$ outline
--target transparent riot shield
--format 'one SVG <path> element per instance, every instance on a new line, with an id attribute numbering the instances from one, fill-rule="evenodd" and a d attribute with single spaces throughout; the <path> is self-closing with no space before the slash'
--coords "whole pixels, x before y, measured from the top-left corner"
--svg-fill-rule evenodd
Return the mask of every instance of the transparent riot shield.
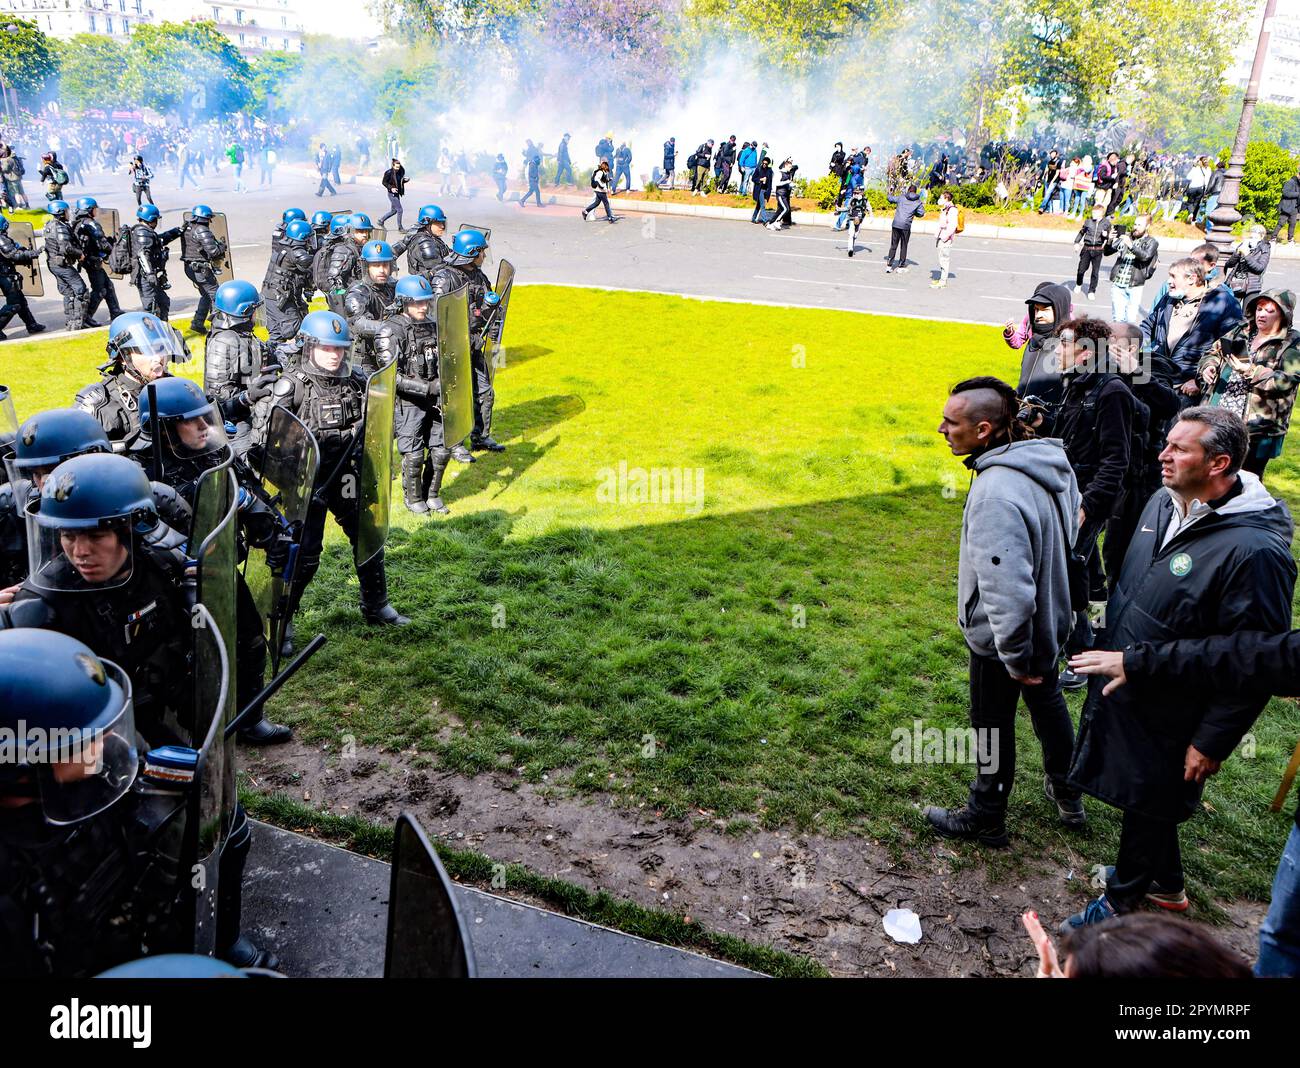
<path id="1" fill-rule="evenodd" d="M 499 298 L 499 304 L 489 312 L 489 320 L 484 337 L 484 353 L 490 378 L 494 379 L 496 372 L 505 363 L 505 351 L 502 344 L 503 332 L 512 292 L 515 269 L 509 260 L 501 260 L 494 289 Z"/>
<path id="2" fill-rule="evenodd" d="M 281 522 L 281 536 L 268 555 L 250 550 L 246 563 L 245 578 L 265 625 L 273 673 L 278 670 L 284 633 L 290 620 L 288 613 L 296 580 L 298 551 L 320 463 L 320 448 L 312 432 L 294 413 L 277 405 L 271 411 L 259 474 L 267 496 Z"/>
<path id="3" fill-rule="evenodd" d="M 221 259 L 212 265 L 215 276 L 219 284 L 233 280 L 234 275 L 227 218 L 223 212 L 215 212 L 209 223 L 210 232 L 225 244 L 225 250 Z M 192 212 L 186 211 L 183 216 L 185 224 L 193 221 Z"/>
<path id="4" fill-rule="evenodd" d="M 368 380 L 360 465 L 360 483 L 357 489 L 359 510 L 355 560 L 357 567 L 365 565 L 382 550 L 388 534 L 392 475 L 393 433 L 396 369 L 396 360 L 392 360 L 372 374 Z"/>
<path id="5" fill-rule="evenodd" d="M 196 490 L 190 552 L 197 565 L 197 604 L 192 618 L 195 646 L 193 678 L 194 698 L 190 728 L 192 745 L 198 752 L 187 832 L 191 849 L 194 897 L 194 952 L 211 955 L 217 947 L 217 885 L 221 851 L 230 831 L 237 800 L 235 777 L 235 737 L 226 737 L 225 728 L 236 716 L 237 668 L 235 654 L 236 633 L 237 485 L 228 463 L 205 473 Z"/>
<path id="6" fill-rule="evenodd" d="M 96 211 L 96 219 L 99 223 L 105 235 L 111 242 L 115 242 L 120 229 L 120 216 L 117 208 L 104 208 L 100 207 Z M 119 279 L 124 277 L 123 273 L 113 271 L 109 266 L 106 253 L 102 266 L 110 278 Z"/>
<path id="7" fill-rule="evenodd" d="M 15 264 L 14 267 L 25 295 L 29 297 L 39 297 L 44 295 L 43 280 L 37 259 L 28 264 Z M 30 250 L 36 249 L 35 232 L 31 223 L 24 221 L 12 221 L 8 233 L 19 246 Z"/>
<path id="8" fill-rule="evenodd" d="M 457 903 L 454 885 L 446 873 L 420 824 L 410 813 L 403 812 L 396 822 L 391 870 L 384 971 L 384 978 L 474 978 L 478 972 L 468 927 Z"/>
<path id="9" fill-rule="evenodd" d="M 491 228 L 489 227 L 467 223 L 463 223 L 458 227 L 457 232 L 468 230 L 475 230 L 481 232 L 490 245 L 491 235 Z"/>
<path id="10" fill-rule="evenodd" d="M 7 386 L 0 385 L 0 461 L 12 455 L 19 425 L 17 418 L 12 396 Z"/>
<path id="11" fill-rule="evenodd" d="M 474 394 L 468 314 L 468 287 L 464 285 L 451 293 L 441 295 L 437 302 L 438 367 L 444 442 L 449 448 L 464 440 L 472 430 L 474 419 Z"/>

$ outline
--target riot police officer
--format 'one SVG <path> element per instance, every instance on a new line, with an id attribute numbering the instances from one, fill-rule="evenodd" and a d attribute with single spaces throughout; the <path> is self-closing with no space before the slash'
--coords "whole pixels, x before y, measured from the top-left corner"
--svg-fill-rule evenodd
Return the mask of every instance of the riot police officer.
<path id="1" fill-rule="evenodd" d="M 455 235 L 450 252 L 431 280 L 435 296 L 453 292 L 463 284 L 469 285 L 469 309 L 475 395 L 475 420 L 470 442 L 470 449 L 502 452 L 505 448 L 490 436 L 495 396 L 486 354 L 487 340 L 485 335 L 490 326 L 490 319 L 498 298 L 481 267 L 487 255 L 488 246 L 486 238 L 479 230 L 463 230 Z"/>
<path id="2" fill-rule="evenodd" d="M 329 236 L 332 223 L 335 217 L 334 213 L 324 210 L 318 210 L 311 215 L 310 224 L 312 235 L 309 247 L 314 254 L 319 248 L 323 246 Z"/>
<path id="3" fill-rule="evenodd" d="M 157 913 L 138 891 L 142 882 L 130 833 L 132 808 L 128 795 L 140 772 L 131 683 L 121 666 L 99 656 L 86 643 L 50 630 L 19 629 L 0 632 L 0 728 L 19 741 L 13 758 L 0 763 L 0 978 L 84 977 L 136 957 L 156 943 Z"/>
<path id="4" fill-rule="evenodd" d="M 271 342 L 285 342 L 296 336 L 300 324 L 307 312 L 308 302 L 314 288 L 312 280 L 313 255 L 311 250 L 312 228 L 304 220 L 295 220 L 289 223 L 278 246 L 274 244 L 261 289 L 268 335 Z"/>
<path id="5" fill-rule="evenodd" d="M 19 427 L 13 443 L 13 455 L 5 459 L 8 480 L 0 489 L 0 590 L 19 584 L 27 577 L 29 560 L 25 513 L 27 504 L 39 494 L 45 478 L 59 464 L 72 457 L 89 453 L 110 453 L 112 448 L 104 429 L 94 417 L 77 408 L 48 410 L 30 417 Z"/>
<path id="6" fill-rule="evenodd" d="M 326 296 L 328 302 L 331 286 L 329 275 L 330 262 L 336 246 L 348 240 L 348 229 L 351 216 L 348 212 L 330 216 L 327 228 L 318 232 L 318 238 L 313 252 L 312 281 L 314 288 Z M 318 218 L 322 214 L 318 212 L 314 217 Z M 342 308 L 340 296 L 338 307 Z"/>
<path id="7" fill-rule="evenodd" d="M 181 236 L 182 230 L 179 226 L 160 232 L 158 228 L 161 212 L 151 202 L 138 206 L 136 214 L 138 222 L 129 229 L 131 259 L 130 282 L 138 291 L 143 310 L 166 321 L 170 311 L 170 298 L 167 291 L 170 287 L 166 273 L 166 263 L 169 253 L 167 245 Z"/>
<path id="8" fill-rule="evenodd" d="M 186 379 L 172 377 L 158 381 L 155 390 L 157 416 L 147 394 L 142 397 L 140 412 L 142 430 L 148 436 L 158 435 L 159 477 L 193 508 L 202 476 L 229 461 L 239 486 L 240 559 L 245 558 L 250 547 L 266 551 L 273 567 L 284 565 L 279 556 L 281 527 L 257 477 L 239 457 L 233 457 L 220 412 L 198 385 Z M 238 708 L 245 708 L 263 688 L 267 653 L 262 619 L 241 572 L 236 572 L 236 688 Z M 255 745 L 276 744 L 290 739 L 290 728 L 268 722 L 260 712 L 255 721 L 241 724 L 239 739 Z M 148 454 L 141 452 L 135 458 L 145 463 Z"/>
<path id="9" fill-rule="evenodd" d="M 353 363 L 368 373 L 377 369 L 378 365 L 375 358 L 375 337 L 389 313 L 394 300 L 395 282 L 391 277 L 394 271 L 396 257 L 391 246 L 386 241 L 370 241 L 361 248 L 361 260 L 365 268 L 362 277 L 349 288 L 344 298 L 344 314 L 348 320 L 354 340 Z"/>
<path id="10" fill-rule="evenodd" d="M 397 358 L 397 396 L 394 424 L 398 448 L 402 458 L 402 481 L 406 508 L 414 514 L 449 513 L 439 494 L 451 453 L 444 441 L 440 404 L 437 326 L 434 310 L 434 295 L 428 280 L 418 273 L 398 280 L 394 298 L 399 312 L 385 321 L 375 340 L 377 360 L 382 363 Z"/>
<path id="11" fill-rule="evenodd" d="M 131 446 L 139 434 L 138 408 L 140 391 L 149 383 L 170 374 L 169 364 L 189 360 L 189 353 L 179 332 L 156 316 L 146 312 L 123 313 L 110 325 L 106 350 L 110 360 L 104 367 L 105 377 L 98 383 L 83 388 L 76 396 L 76 405 L 96 418 L 112 442 L 121 442 L 123 448 Z"/>
<path id="12" fill-rule="evenodd" d="M 43 480 L 40 498 L 27 506 L 33 568 L 9 605 L 0 608 L 0 627 L 38 627 L 68 633 L 121 666 L 132 681 L 139 729 L 151 745 L 188 742 L 174 727 L 176 712 L 188 709 L 192 695 L 187 674 L 177 666 L 188 663 L 193 585 L 186 577 L 186 561 L 178 541 L 160 520 L 149 480 L 139 466 L 124 456 L 87 454 L 63 462 Z"/>
<path id="13" fill-rule="evenodd" d="M 205 344 L 204 388 L 219 406 L 224 419 L 236 426 L 232 447 L 237 456 L 244 456 L 251 445 L 251 415 L 255 403 L 268 395 L 280 370 L 270 346 L 256 337 L 254 331 L 256 316 L 263 303 L 256 288 L 245 280 L 231 280 L 218 287 L 214 296 L 211 331 Z"/>
<path id="14" fill-rule="evenodd" d="M 102 302 L 107 306 L 111 320 L 122 314 L 113 282 L 104 268 L 104 261 L 111 251 L 112 243 L 97 220 L 98 205 L 96 199 L 86 196 L 76 200 L 73 231 L 83 256 L 82 265 L 89 283 L 89 294 L 85 317 L 89 323 Z"/>
<path id="15" fill-rule="evenodd" d="M 44 331 L 46 327 L 38 322 L 31 311 L 14 266 L 30 264 L 38 259 L 39 252 L 19 245 L 8 233 L 10 226 L 8 219 L 0 214 L 0 290 L 5 301 L 0 308 L 0 341 L 7 340 L 3 331 L 15 314 L 20 316 L 30 336 Z"/>
<path id="16" fill-rule="evenodd" d="M 64 200 L 52 200 L 47 205 L 48 219 L 42 232 L 47 264 L 62 297 L 67 330 L 74 331 L 98 324 L 87 322 L 86 315 L 88 288 L 78 269 L 83 255 L 68 220 L 69 205 Z"/>
<path id="17" fill-rule="evenodd" d="M 226 242 L 212 233 L 210 224 L 215 212 L 208 205 L 198 204 L 191 209 L 190 218 L 181 228 L 181 255 L 184 272 L 199 292 L 198 302 L 192 317 L 191 330 L 197 333 L 205 333 L 207 320 L 218 285 L 214 267 L 219 266 L 227 250 Z"/>
<path id="18" fill-rule="evenodd" d="M 446 213 L 437 205 L 430 204 L 420 207 L 416 227 L 393 244 L 394 250 L 400 256 L 403 251 L 407 252 L 408 274 L 422 274 L 429 279 L 447 257 L 449 248 L 443 239 L 447 225 Z"/>
<path id="19" fill-rule="evenodd" d="M 271 239 L 272 256 L 276 252 L 285 237 L 288 226 L 295 221 L 305 221 L 307 217 L 303 209 L 293 207 L 283 210 L 281 222 L 273 231 Z"/>
<path id="20" fill-rule="evenodd" d="M 305 317 L 298 336 L 302 347 L 300 363 L 277 380 L 270 403 L 259 410 L 256 427 L 266 428 L 272 406 L 283 406 L 296 414 L 312 431 L 320 447 L 320 464 L 312 502 L 303 533 L 297 568 L 298 577 L 288 613 L 292 617 L 303 589 L 319 567 L 326 511 L 332 513 L 356 551 L 360 502 L 355 490 L 359 477 L 367 381 L 350 366 L 351 334 L 346 320 L 333 312 L 317 311 Z M 370 623 L 404 626 L 410 620 L 398 613 L 388 601 L 383 549 L 357 568 L 362 616 Z"/>
<path id="21" fill-rule="evenodd" d="M 327 287 L 324 291 L 330 309 L 338 314 L 344 314 L 344 298 L 349 288 L 363 277 L 363 266 L 360 256 L 360 249 L 369 241 L 372 225 L 368 215 L 358 212 L 347 217 L 343 238 L 331 246 L 325 272 L 325 279 Z"/>

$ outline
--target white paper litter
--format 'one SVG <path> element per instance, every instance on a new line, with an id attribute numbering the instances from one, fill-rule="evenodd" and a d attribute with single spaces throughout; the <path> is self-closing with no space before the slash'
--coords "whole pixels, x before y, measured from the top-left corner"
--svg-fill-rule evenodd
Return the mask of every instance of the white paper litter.
<path id="1" fill-rule="evenodd" d="M 922 934 L 919 915 L 909 909 L 892 909 L 882 918 L 885 931 L 894 941 L 909 944 L 916 944 L 921 940 Z"/>

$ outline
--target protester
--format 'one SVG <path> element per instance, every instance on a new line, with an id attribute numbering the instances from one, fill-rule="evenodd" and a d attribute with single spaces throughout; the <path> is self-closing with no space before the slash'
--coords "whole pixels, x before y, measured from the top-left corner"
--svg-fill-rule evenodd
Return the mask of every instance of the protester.
<path id="1" fill-rule="evenodd" d="M 665 180 L 665 187 L 669 190 L 674 189 L 676 156 L 675 137 L 669 137 L 663 147 L 663 169 Z"/>
<path id="2" fill-rule="evenodd" d="M 492 175 L 497 188 L 497 197 L 498 201 L 504 201 L 507 185 L 507 179 L 509 168 L 503 152 L 498 154 L 492 166 Z"/>
<path id="3" fill-rule="evenodd" d="M 754 144 L 747 141 L 743 145 L 737 157 L 737 166 L 740 176 L 738 195 L 745 196 L 749 193 L 749 184 L 752 179 L 757 161 L 757 151 Z"/>
<path id="4" fill-rule="evenodd" d="M 891 194 L 887 196 L 888 202 L 896 206 L 891 226 L 891 235 L 889 252 L 887 258 L 886 273 L 893 273 L 896 269 L 903 273 L 907 273 L 907 254 L 912 224 L 915 218 L 923 216 L 925 211 L 923 201 L 917 191 L 915 184 L 908 186 L 906 192 L 899 196 Z M 895 262 L 895 252 L 897 252 L 897 266 Z"/>
<path id="5" fill-rule="evenodd" d="M 1046 212 L 1048 208 L 1053 206 L 1061 189 L 1061 181 L 1060 177 L 1061 163 L 1057 149 L 1052 147 L 1040 173 L 1039 181 L 1045 192 L 1037 210 L 1040 215 Z"/>
<path id="6" fill-rule="evenodd" d="M 45 184 L 47 202 L 62 199 L 63 190 L 68 181 L 68 174 L 58 160 L 57 155 L 53 150 L 42 155 L 42 166 L 37 175 Z"/>
<path id="7" fill-rule="evenodd" d="M 320 142 L 316 158 L 316 162 L 320 183 L 315 194 L 319 198 L 327 192 L 332 196 L 337 195 L 337 190 L 331 182 L 329 167 L 331 157 L 326 143 Z"/>
<path id="8" fill-rule="evenodd" d="M 145 164 L 142 156 L 137 154 L 132 160 L 129 171 L 132 183 L 132 189 L 137 201 L 137 206 L 146 203 L 153 204 L 150 188 L 150 184 L 153 178 L 153 172 Z"/>
<path id="9" fill-rule="evenodd" d="M 1271 498 L 1254 475 L 1239 470 L 1247 450 L 1247 429 L 1238 417 L 1220 408 L 1198 407 L 1182 410 L 1161 456 L 1166 493 L 1155 494 L 1144 511 L 1108 607 L 1102 648 L 1114 650 L 1177 636 L 1194 638 L 1245 630 L 1281 631 L 1289 627 L 1296 566 L 1291 554 L 1292 520 L 1284 504 Z M 1094 683 L 1083 711 L 1069 781 L 1124 812 L 1115 867 L 1107 873 L 1105 893 L 1060 926 L 1065 932 L 1136 910 L 1145 900 L 1177 912 L 1188 908 L 1177 829 L 1199 809 L 1205 779 L 1219 770 L 1263 708 L 1265 700 L 1232 690 L 1204 688 L 1192 693 L 1112 691 L 1108 696 Z"/>
<path id="10" fill-rule="evenodd" d="M 1014 320 L 1008 320 L 1003 327 L 1003 339 L 1009 347 L 1022 349 L 1022 363 L 1017 393 L 1023 398 L 1033 397 L 1050 405 L 1059 402 L 1063 392 L 1063 385 L 1057 347 L 1047 345 L 1047 341 L 1054 337 L 1057 326 L 1074 315 L 1070 288 L 1056 283 L 1042 282 L 1025 302 L 1028 307 L 1026 315 L 1018 325 Z"/>
<path id="11" fill-rule="evenodd" d="M 403 228 L 403 198 L 407 181 L 405 169 L 400 160 L 395 158 L 390 160 L 390 166 L 384 173 L 381 179 L 381 183 L 387 194 L 390 209 L 376 221 L 382 227 L 389 218 L 396 217 L 398 229 Z"/>
<path id="12" fill-rule="evenodd" d="M 767 212 L 767 202 L 770 195 L 774 178 L 770 158 L 764 156 L 756 169 L 752 190 L 752 196 L 755 202 L 755 206 L 751 216 L 751 223 L 764 224 L 768 223 Z"/>
<path id="13" fill-rule="evenodd" d="M 1283 224 L 1287 225 L 1287 235 L 1285 242 L 1289 244 L 1294 240 L 1297 216 L 1300 212 L 1300 167 L 1295 174 L 1289 177 L 1283 185 L 1280 198 L 1278 222 L 1273 234 L 1273 239 L 1278 240 Z"/>
<path id="14" fill-rule="evenodd" d="M 630 165 L 632 158 L 632 152 L 626 142 L 621 142 L 615 156 L 615 174 L 613 182 L 613 192 L 618 193 L 620 179 L 625 181 L 625 190 L 630 192 L 632 187 L 630 171 Z"/>
<path id="15" fill-rule="evenodd" d="M 1225 286 L 1208 287 L 1204 262 L 1188 257 L 1176 261 L 1170 266 L 1168 290 L 1155 303 L 1142 325 L 1144 349 L 1152 355 L 1152 371 L 1181 392 L 1184 406 L 1193 405 L 1201 394 L 1196 367 L 1212 345 L 1242 321 L 1241 305 Z"/>
<path id="16" fill-rule="evenodd" d="M 1063 964 L 1048 934 L 1043 930 L 1036 911 L 1023 914 L 1023 923 L 1038 952 L 1037 978 L 1100 979 L 1250 979 L 1250 967 L 1241 957 L 1200 928 L 1162 915 L 1136 914 L 1117 917 L 1100 929 L 1086 928 L 1071 933 L 1062 944 Z"/>
<path id="17" fill-rule="evenodd" d="M 556 154 L 557 169 L 554 183 L 558 186 L 564 184 L 576 184 L 569 147 L 571 136 L 567 131 L 559 143 Z"/>
<path id="18" fill-rule="evenodd" d="M 950 191 L 944 190 L 939 197 L 939 212 L 936 242 L 939 276 L 930 283 L 932 288 L 946 288 L 950 272 L 950 265 L 952 250 L 959 223 L 959 210 L 956 206 Z"/>
<path id="19" fill-rule="evenodd" d="M 594 195 L 592 203 L 582 210 L 581 215 L 584 221 L 597 206 L 603 206 L 607 221 L 611 223 L 615 222 L 615 218 L 612 214 L 609 197 L 611 180 L 609 162 L 602 159 L 593 173 L 590 182 Z"/>
<path id="20" fill-rule="evenodd" d="M 768 225 L 769 230 L 778 231 L 788 225 L 793 225 L 791 200 L 794 180 L 798 167 L 789 157 L 782 163 L 773 187 L 777 202 L 777 211 L 775 217 Z"/>
<path id="21" fill-rule="evenodd" d="M 980 765 L 964 808 L 926 808 L 927 821 L 941 836 L 972 839 L 989 846 L 1004 846 L 1009 842 L 1005 817 L 1016 770 L 1015 712 L 1023 695 L 1043 751 L 1044 789 L 1066 827 L 1081 828 L 1086 820 L 1079 791 L 1065 779 L 1074 732 L 1059 684 L 1057 660 L 1072 623 L 1066 550 L 1076 537 L 1080 499 L 1071 467 L 1060 441 L 1035 439 L 1018 415 L 1018 398 L 1007 384 L 989 376 L 961 381 L 951 390 L 939 428 L 950 448 L 975 473 L 963 513 L 958 570 L 958 621 L 970 652 L 970 719 L 981 753 L 996 758 Z"/>
<path id="22" fill-rule="evenodd" d="M 1259 292 L 1262 287 L 1262 278 L 1268 267 L 1271 256 L 1271 245 L 1264 226 L 1257 223 L 1252 225 L 1224 262 L 1225 283 L 1237 299 L 1244 304 L 1248 298 Z"/>
<path id="23" fill-rule="evenodd" d="M 1088 301 L 1094 300 L 1105 248 L 1111 238 L 1112 228 L 1111 220 L 1105 216 L 1104 204 L 1093 205 L 1090 217 L 1076 234 L 1074 248 L 1079 255 L 1074 292 L 1078 293 L 1084 285 L 1085 272 L 1091 269 L 1091 286 L 1085 290 Z"/>
<path id="24" fill-rule="evenodd" d="M 1159 248 L 1157 239 L 1148 233 L 1150 215 L 1140 214 L 1135 217 L 1131 234 L 1116 225 L 1111 232 L 1103 253 L 1118 255 L 1110 270 L 1112 317 L 1115 321 L 1137 324 L 1141 323 L 1141 298 L 1144 285 L 1154 272 L 1158 258 Z"/>
<path id="25" fill-rule="evenodd" d="M 712 158 L 714 142 L 709 140 L 700 145 L 687 161 L 692 177 L 691 191 L 692 195 L 704 196 L 707 192 L 706 187 L 710 164 Z"/>
<path id="26" fill-rule="evenodd" d="M 1300 332 L 1293 328 L 1295 293 L 1278 289 L 1259 294 L 1245 302 L 1245 321 L 1215 343 L 1197 367 L 1205 403 L 1230 411 L 1245 421 L 1249 435 L 1249 447 L 1242 469 L 1262 477 L 1269 461 L 1281 454 L 1300 381 Z"/>

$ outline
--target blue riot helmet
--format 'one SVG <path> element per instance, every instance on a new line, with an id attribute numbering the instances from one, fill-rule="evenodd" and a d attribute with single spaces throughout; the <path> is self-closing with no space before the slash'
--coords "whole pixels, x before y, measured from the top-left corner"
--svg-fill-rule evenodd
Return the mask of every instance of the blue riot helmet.
<path id="1" fill-rule="evenodd" d="M 191 209 L 190 216 L 192 221 L 209 221 L 213 218 L 214 212 L 210 206 L 203 204 L 197 204 Z"/>
<path id="2" fill-rule="evenodd" d="M 111 454 L 85 454 L 62 462 L 44 479 L 40 497 L 27 504 L 29 557 L 32 564 L 28 582 L 38 588 L 62 592 L 83 592 L 120 586 L 131 578 L 136 535 L 147 533 L 157 527 L 158 515 L 151 484 L 140 465 L 126 456 Z"/>
<path id="3" fill-rule="evenodd" d="M 451 252 L 447 258 L 447 262 L 452 265 L 463 265 L 475 262 L 480 253 L 484 252 L 488 247 L 487 239 L 482 232 L 475 230 L 462 230 L 456 234 L 452 241 Z"/>
<path id="4" fill-rule="evenodd" d="M 139 415 L 142 432 L 152 437 L 158 432 L 163 449 L 177 459 L 190 460 L 224 451 L 229 445 L 222 416 L 200 387 L 190 380 L 177 377 L 167 377 L 155 383 L 152 401 L 147 389 L 140 392 Z M 158 427 L 154 425 L 154 400 L 157 407 L 156 415 Z"/>
<path id="5" fill-rule="evenodd" d="M 92 415 L 78 408 L 60 408 L 40 412 L 30 417 L 19 426 L 14 441 L 14 455 L 5 460 L 10 482 L 13 486 L 29 480 L 38 491 L 45 476 L 65 460 L 88 453 L 111 453 L 112 447 L 102 425 Z"/>
<path id="6" fill-rule="evenodd" d="M 59 217 L 66 217 L 69 207 L 67 202 L 60 199 L 48 201 L 46 207 L 46 211 L 51 215 Z"/>
<path id="7" fill-rule="evenodd" d="M 432 288 L 427 278 L 422 275 L 414 274 L 402 278 L 396 283 L 395 292 L 395 301 L 401 308 L 411 303 L 431 301 L 434 297 Z"/>
<path id="8" fill-rule="evenodd" d="M 320 210 L 311 215 L 310 224 L 313 230 L 323 233 L 327 231 L 335 217 L 333 213 L 325 210 Z"/>
<path id="9" fill-rule="evenodd" d="M 161 213 L 155 205 L 151 204 L 142 204 L 137 208 L 136 217 L 139 220 L 147 224 L 156 223 L 160 217 Z"/>
<path id="10" fill-rule="evenodd" d="M 109 808 L 132 788 L 139 766 L 130 680 L 120 666 L 101 658 L 79 640 L 50 630 L 18 628 L 0 632 L 0 728 L 15 741 L 12 758 L 0 762 L 0 797 L 8 806 L 38 803 L 47 823 L 61 827 L 86 820 Z"/>
<path id="11" fill-rule="evenodd" d="M 83 196 L 75 202 L 75 211 L 78 216 L 90 214 L 98 208 L 98 204 L 95 198 L 87 196 Z"/>
<path id="12" fill-rule="evenodd" d="M 146 382 L 154 380 L 168 373 L 167 368 L 168 363 L 189 361 L 190 355 L 180 332 L 149 312 L 128 312 L 119 316 L 110 323 L 106 351 L 125 371 Z"/>
<path id="13" fill-rule="evenodd" d="M 433 204 L 421 206 L 417 216 L 417 226 L 422 226 L 431 222 L 445 224 L 447 220 L 446 214 L 440 206 Z"/>
<path id="14" fill-rule="evenodd" d="M 364 245 L 361 252 L 361 257 L 367 264 L 388 263 L 395 261 L 396 257 L 391 245 L 385 241 L 371 241 Z"/>
<path id="15" fill-rule="evenodd" d="M 308 373 L 319 377 L 336 378 L 347 378 L 351 373 L 350 355 L 351 337 L 349 325 L 344 318 L 332 312 L 323 310 L 310 313 L 303 320 L 297 336 L 302 348 L 300 368 Z"/>
<path id="16" fill-rule="evenodd" d="M 112 967 L 98 974 L 95 978 L 104 979 L 164 980 L 177 979 L 216 979 L 276 976 L 280 974 L 261 968 L 238 968 L 221 960 L 196 954 L 157 954 Z"/>
<path id="17" fill-rule="evenodd" d="M 253 323 L 259 319 L 263 303 L 257 288 L 248 281 L 236 279 L 224 283 L 217 288 L 213 301 L 213 330 L 231 328 Z"/>
<path id="18" fill-rule="evenodd" d="M 332 236 L 345 234 L 350 226 L 351 213 L 341 213 L 331 217 L 329 232 Z"/>
<path id="19" fill-rule="evenodd" d="M 364 235 L 368 236 L 373 227 L 369 216 L 363 212 L 355 212 L 349 217 L 348 226 L 348 232 L 354 235 Z"/>
<path id="20" fill-rule="evenodd" d="M 285 209 L 282 214 L 282 224 L 287 227 L 291 223 L 295 221 L 306 220 L 307 216 L 303 210 L 299 208 L 293 207 L 294 208 Z"/>
<path id="21" fill-rule="evenodd" d="M 0 216 L 0 234 L 8 233 L 9 228 L 9 220 L 1 214 Z"/>
<path id="22" fill-rule="evenodd" d="M 289 240 L 293 241 L 306 242 L 312 237 L 313 231 L 312 227 L 307 221 L 299 219 L 290 222 L 285 229 L 285 237 Z"/>

